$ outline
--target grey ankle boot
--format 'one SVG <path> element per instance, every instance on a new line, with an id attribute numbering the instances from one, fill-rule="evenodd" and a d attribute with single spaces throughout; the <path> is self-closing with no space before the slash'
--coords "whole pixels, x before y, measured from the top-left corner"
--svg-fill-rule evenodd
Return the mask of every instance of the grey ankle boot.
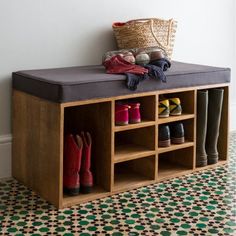
<path id="1" fill-rule="evenodd" d="M 196 165 L 199 167 L 206 166 L 207 164 L 207 156 L 205 148 L 206 140 L 207 127 L 208 105 L 208 91 L 206 90 L 202 90 L 197 92 L 197 134 L 196 153 Z"/>
<path id="2" fill-rule="evenodd" d="M 206 146 L 206 150 L 208 158 L 208 164 L 214 164 L 218 162 L 218 154 L 217 145 L 218 141 L 219 131 L 221 116 L 223 97 L 224 90 L 219 88 L 220 89 L 210 89 L 209 92 L 208 116 L 207 129 Z"/>

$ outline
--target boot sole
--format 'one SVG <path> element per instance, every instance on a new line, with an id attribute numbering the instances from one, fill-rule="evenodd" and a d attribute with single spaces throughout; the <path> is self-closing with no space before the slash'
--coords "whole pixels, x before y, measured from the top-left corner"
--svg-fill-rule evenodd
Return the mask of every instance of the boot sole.
<path id="1" fill-rule="evenodd" d="M 141 119 L 137 119 L 135 120 L 130 120 L 129 123 L 132 124 L 140 123 L 141 121 Z"/>
<path id="2" fill-rule="evenodd" d="M 115 122 L 115 126 L 116 125 L 122 126 L 130 124 L 127 122 L 129 121 L 125 122 Z"/>
<path id="3" fill-rule="evenodd" d="M 161 147 L 168 147 L 172 144 L 171 143 L 170 139 L 162 141 L 158 141 L 158 146 Z"/>
<path id="4" fill-rule="evenodd" d="M 65 194 L 72 196 L 80 195 L 79 194 L 80 192 L 80 188 L 65 188 L 63 189 Z"/>
<path id="5" fill-rule="evenodd" d="M 196 156 L 196 166 L 198 167 L 202 167 L 207 166 L 207 155 L 200 155 L 197 151 Z"/>
<path id="6" fill-rule="evenodd" d="M 169 114 L 165 114 L 163 115 L 159 114 L 158 117 L 161 118 L 165 118 L 169 117 Z"/>
<path id="7" fill-rule="evenodd" d="M 176 144 L 183 144 L 185 142 L 185 138 L 183 137 L 179 137 L 181 138 L 171 138 L 171 143 Z"/>
<path id="8" fill-rule="evenodd" d="M 84 194 L 87 194 L 92 192 L 92 186 L 81 186 L 80 188 L 80 192 Z"/>
<path id="9" fill-rule="evenodd" d="M 202 162 L 197 162 L 196 165 L 198 167 L 202 167 L 207 166 L 208 162 L 207 164 L 207 161 L 200 161 Z"/>
<path id="10" fill-rule="evenodd" d="M 216 158 L 214 154 L 214 157 L 211 157 L 209 154 L 207 158 L 209 159 L 207 161 L 208 165 L 214 164 L 218 163 L 219 157 L 218 159 L 218 154 Z"/>
<path id="11" fill-rule="evenodd" d="M 182 112 L 178 112 L 180 113 L 170 113 L 171 116 L 178 116 L 182 115 Z"/>

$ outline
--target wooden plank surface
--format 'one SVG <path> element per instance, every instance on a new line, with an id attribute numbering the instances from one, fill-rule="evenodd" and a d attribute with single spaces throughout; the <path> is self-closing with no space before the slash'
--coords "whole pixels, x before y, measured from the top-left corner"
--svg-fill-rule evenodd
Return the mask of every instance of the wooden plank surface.
<path id="1" fill-rule="evenodd" d="M 62 200 L 62 158 L 61 126 L 62 118 L 60 104 L 52 103 L 18 91 L 13 91 L 13 128 L 12 163 L 12 171 L 13 177 L 38 193 L 44 198 L 59 208 Z"/>
<path id="2" fill-rule="evenodd" d="M 151 150 L 143 146 L 132 144 L 123 144 L 125 145 L 120 145 L 116 147 L 115 151 L 114 160 L 115 163 L 126 161 L 148 156 L 155 155 L 155 150 Z"/>
<path id="3" fill-rule="evenodd" d="M 194 144 L 194 142 L 188 141 L 187 141 L 182 144 L 171 144 L 171 146 L 167 147 L 160 147 L 158 148 L 158 152 L 159 154 L 167 152 L 176 151 L 174 150 L 182 149 L 193 146 Z"/>
<path id="4" fill-rule="evenodd" d="M 173 122 L 185 120 L 190 119 L 192 119 L 196 116 L 193 114 L 183 114 L 179 116 L 171 116 L 164 118 L 158 118 L 158 124 L 163 124 Z"/>
<path id="5" fill-rule="evenodd" d="M 122 126 L 115 126 L 114 131 L 117 132 L 128 130 L 141 128 L 155 125 L 156 121 L 153 121 L 143 120 L 139 123 L 134 124 L 130 124 Z"/>

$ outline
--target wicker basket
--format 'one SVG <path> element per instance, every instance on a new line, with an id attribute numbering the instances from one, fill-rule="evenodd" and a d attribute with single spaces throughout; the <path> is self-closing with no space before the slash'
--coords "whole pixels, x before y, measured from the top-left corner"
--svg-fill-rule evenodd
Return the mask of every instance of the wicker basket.
<path id="1" fill-rule="evenodd" d="M 172 19 L 166 20 L 155 18 L 148 19 L 142 19 L 132 20 L 125 23 L 115 23 L 112 25 L 115 36 L 119 49 L 140 48 L 145 48 L 150 47 L 157 46 L 165 51 L 169 59 L 171 59 L 173 50 L 176 30 L 177 26 L 177 22 Z"/>

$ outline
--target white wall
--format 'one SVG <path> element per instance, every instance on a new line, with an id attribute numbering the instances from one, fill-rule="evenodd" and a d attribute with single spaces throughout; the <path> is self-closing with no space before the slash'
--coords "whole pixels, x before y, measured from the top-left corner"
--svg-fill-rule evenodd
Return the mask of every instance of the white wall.
<path id="1" fill-rule="evenodd" d="M 234 16 L 236 6 L 234 0 L 164 0 L 151 0 L 147 1 L 139 0 L 124 0 L 114 1 L 102 0 L 98 1 L 90 0 L 83 1 L 75 0 L 40 0 L 36 1 L 28 0 L 0 0 L 0 177 L 9 176 L 11 133 L 10 123 L 11 91 L 11 72 L 16 70 L 38 68 L 68 66 L 75 65 L 96 64 L 100 63 L 102 54 L 107 50 L 116 49 L 110 23 L 117 21 L 124 21 L 136 18 L 153 17 L 174 18 L 179 21 L 174 56 L 174 60 L 220 66 L 232 67 L 233 71 L 233 86 L 232 104 L 234 104 L 234 117 L 236 117 L 236 92 L 235 65 L 236 57 L 235 32 L 236 20 Z M 232 126 L 236 130 L 236 119 Z"/>

